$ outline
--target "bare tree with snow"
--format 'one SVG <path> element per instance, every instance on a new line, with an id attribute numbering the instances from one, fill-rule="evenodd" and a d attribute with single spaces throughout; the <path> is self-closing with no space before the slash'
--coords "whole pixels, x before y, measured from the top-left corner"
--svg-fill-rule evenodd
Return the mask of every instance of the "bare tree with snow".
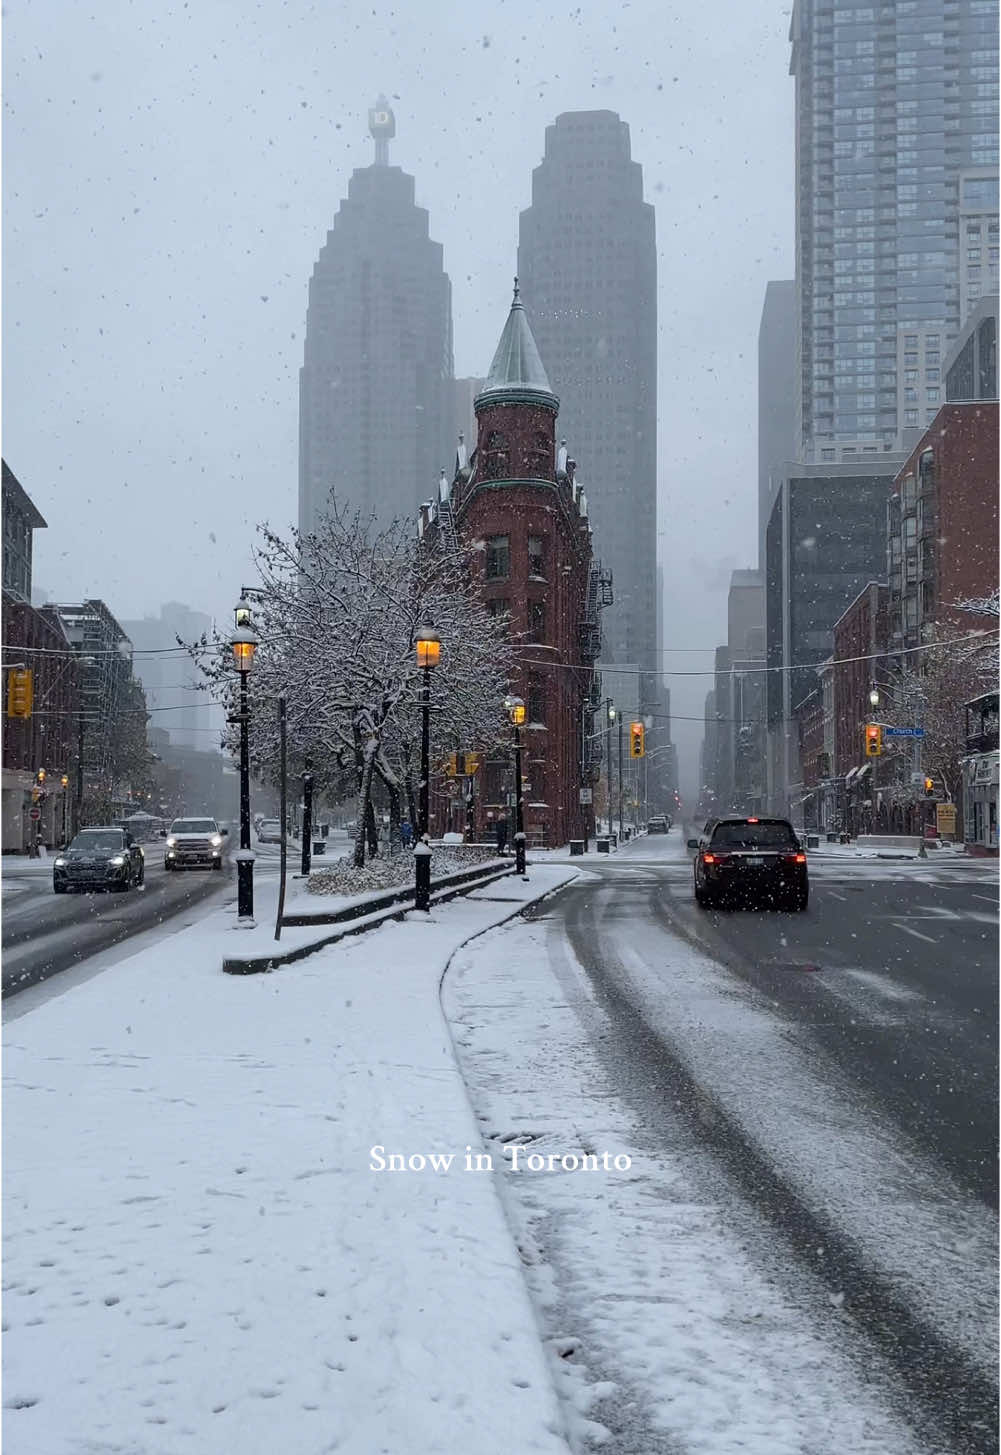
<path id="1" fill-rule="evenodd" d="M 359 795 L 354 860 L 359 867 L 376 843 L 372 790 L 375 779 L 388 793 L 394 829 L 406 801 L 412 814 L 419 787 L 422 670 L 417 666 L 415 640 L 422 622 L 432 623 L 442 642 L 440 664 L 431 674 L 431 758 L 443 758 L 457 746 L 494 745 L 504 730 L 502 703 L 510 677 L 511 649 L 501 627 L 480 604 L 462 548 L 449 551 L 421 544 L 409 523 L 398 521 L 383 529 L 335 505 L 314 533 L 283 535 L 261 526 L 257 563 L 261 584 L 255 603 L 255 626 L 260 637 L 252 684 L 251 754 L 256 770 L 273 779 L 278 767 L 277 717 L 263 705 L 285 696 L 290 753 L 298 764 L 309 757 L 320 788 L 353 778 Z M 225 700 L 232 695 L 232 677 L 225 654 L 204 643 L 194 646 L 210 688 Z"/>

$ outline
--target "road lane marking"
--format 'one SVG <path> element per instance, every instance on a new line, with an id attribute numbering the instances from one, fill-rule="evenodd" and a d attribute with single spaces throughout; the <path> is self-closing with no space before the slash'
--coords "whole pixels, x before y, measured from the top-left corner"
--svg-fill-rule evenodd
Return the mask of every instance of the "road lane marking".
<path id="1" fill-rule="evenodd" d="M 827 892 L 828 896 L 846 902 L 847 900 L 847 896 L 836 891 L 829 889 Z"/>
<path id="2" fill-rule="evenodd" d="M 915 937 L 932 944 L 939 944 L 938 940 L 925 934 L 895 920 L 891 922 L 899 929 Z"/>

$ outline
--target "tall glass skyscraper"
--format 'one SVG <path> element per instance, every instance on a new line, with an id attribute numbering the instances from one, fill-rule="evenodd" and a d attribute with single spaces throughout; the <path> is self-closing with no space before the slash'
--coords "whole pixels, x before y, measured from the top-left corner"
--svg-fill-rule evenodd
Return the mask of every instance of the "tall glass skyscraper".
<path id="1" fill-rule="evenodd" d="M 653 671 L 663 665 L 656 661 L 656 461 L 657 341 L 655 216 L 653 206 L 643 201 L 642 167 L 631 159 L 629 127 L 612 111 L 562 113 L 546 131 L 544 160 L 533 172 L 531 206 L 521 213 L 518 260 L 522 293 L 546 372 L 560 400 L 560 428 L 577 463 L 589 506 L 595 554 L 614 576 L 614 605 L 602 614 L 603 658 Z M 655 678 L 647 677 L 633 700 L 653 704 Z"/>
<path id="2" fill-rule="evenodd" d="M 303 531 L 312 529 L 331 498 L 376 516 L 383 525 L 395 517 L 414 518 L 420 503 L 436 496 L 439 471 L 454 459 L 451 284 L 443 269 L 442 246 L 430 240 L 428 212 L 415 205 L 415 179 L 388 163 L 389 142 L 395 131 L 394 115 L 382 97 L 369 114 L 369 128 L 376 145 L 373 165 L 355 171 L 314 269 L 309 288 L 304 364 L 300 374 L 299 522 Z"/>
<path id="3" fill-rule="evenodd" d="M 805 460 L 829 460 L 894 450 L 926 426 L 942 400 L 941 362 L 947 346 L 981 293 L 998 287 L 998 23 L 996 0 L 886 0 L 863 7 L 844 0 L 795 0 L 790 33 L 796 100 L 798 430 Z"/>

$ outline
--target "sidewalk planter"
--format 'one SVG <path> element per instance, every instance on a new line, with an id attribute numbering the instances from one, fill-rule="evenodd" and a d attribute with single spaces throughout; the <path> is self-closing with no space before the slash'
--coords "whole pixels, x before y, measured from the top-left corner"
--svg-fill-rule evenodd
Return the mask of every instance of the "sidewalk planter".
<path id="1" fill-rule="evenodd" d="M 413 884 L 339 909 L 317 914 L 290 914 L 282 917 L 282 928 L 337 926 L 313 942 L 284 950 L 278 948 L 263 955 L 224 958 L 222 968 L 227 974 L 250 974 L 265 973 L 302 959 L 349 934 L 361 933 L 390 919 L 403 919 L 413 906 Z M 515 865 L 492 860 L 473 868 L 433 879 L 431 883 L 431 904 L 441 903 L 515 873 Z"/>
<path id="2" fill-rule="evenodd" d="M 570 857 L 583 856 L 584 852 L 584 845 L 585 841 L 581 840 L 571 840 L 569 844 Z"/>
<path id="3" fill-rule="evenodd" d="M 599 838 L 596 842 L 596 847 L 599 854 L 607 854 L 610 852 L 611 842 L 608 838 Z"/>

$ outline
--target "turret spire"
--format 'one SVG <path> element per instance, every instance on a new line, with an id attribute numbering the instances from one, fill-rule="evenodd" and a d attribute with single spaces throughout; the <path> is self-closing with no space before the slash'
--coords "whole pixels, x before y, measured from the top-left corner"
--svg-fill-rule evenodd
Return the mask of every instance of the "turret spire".
<path id="1" fill-rule="evenodd" d="M 545 404 L 556 412 L 559 402 L 552 390 L 521 301 L 517 275 L 509 315 L 482 390 L 474 402 L 474 407 L 495 402 L 535 402 Z"/>

